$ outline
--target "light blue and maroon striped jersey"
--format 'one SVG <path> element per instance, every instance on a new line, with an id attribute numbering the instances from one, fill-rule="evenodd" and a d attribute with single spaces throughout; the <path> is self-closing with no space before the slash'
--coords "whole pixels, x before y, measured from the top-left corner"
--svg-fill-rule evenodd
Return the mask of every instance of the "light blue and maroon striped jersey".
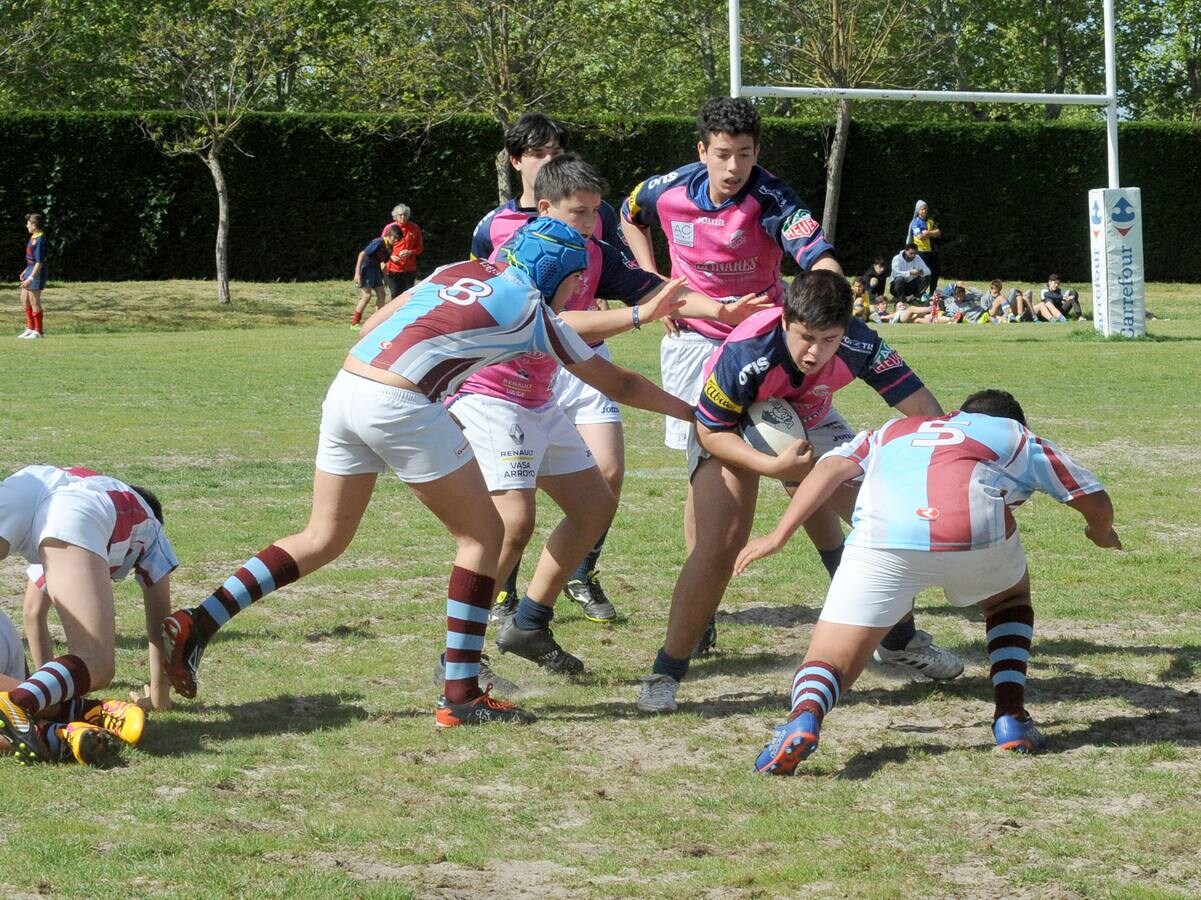
<path id="1" fill-rule="evenodd" d="M 856 503 L 847 543 L 871 548 L 934 551 L 957 551 L 979 549 L 999 544 L 1017 530 L 1010 510 L 1041 490 L 1062 503 L 1103 489 L 1096 477 L 1049 442 L 1012 419 L 956 411 L 942 417 L 912 417 L 893 419 L 877 430 L 858 434 L 853 440 L 829 452 L 857 462 L 865 473 Z"/>
<path id="2" fill-rule="evenodd" d="M 439 401 L 453 393 L 466 378 L 483 367 L 534 351 L 550 356 L 563 365 L 573 365 L 595 355 L 571 328 L 554 315 L 528 277 L 515 268 L 483 260 L 471 260 L 443 267 L 414 288 L 410 300 L 358 341 L 350 353 L 359 361 L 404 377 L 432 401 Z"/>

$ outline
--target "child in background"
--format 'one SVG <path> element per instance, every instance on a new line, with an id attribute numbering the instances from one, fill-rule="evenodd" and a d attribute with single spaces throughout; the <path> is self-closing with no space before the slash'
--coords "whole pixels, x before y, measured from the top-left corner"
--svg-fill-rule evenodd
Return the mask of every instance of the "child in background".
<path id="1" fill-rule="evenodd" d="M 862 321 L 872 320 L 871 296 L 867 289 L 867 281 L 861 276 L 856 278 L 851 282 L 852 294 L 852 315 Z"/>
<path id="2" fill-rule="evenodd" d="M 358 326 L 362 319 L 362 315 L 374 292 L 376 299 L 376 309 L 382 308 L 385 302 L 384 279 L 382 267 L 389 260 L 391 248 L 401 236 L 400 226 L 390 225 L 385 228 L 382 236 L 371 241 L 358 255 L 355 266 L 354 282 L 361 292 L 351 323 L 352 327 Z"/>
<path id="3" fill-rule="evenodd" d="M 1083 318 L 1078 292 L 1074 290 L 1063 291 L 1060 286 L 1060 276 L 1052 273 L 1048 278 L 1047 283 L 1040 293 L 1040 305 L 1045 307 L 1044 312 L 1039 314 L 1047 318 L 1046 313 L 1056 313 L 1054 317 L 1047 320 L 1051 321 L 1065 321 L 1069 319 L 1076 320 Z"/>
<path id="4" fill-rule="evenodd" d="M 21 298 L 26 318 L 26 329 L 18 337 L 22 339 L 37 339 L 43 337 L 43 311 L 41 301 L 41 293 L 45 286 L 47 278 L 46 264 L 47 244 L 43 229 L 43 217 L 37 213 L 29 213 L 26 217 L 26 227 L 30 237 L 25 249 L 25 266 L 20 277 Z"/>

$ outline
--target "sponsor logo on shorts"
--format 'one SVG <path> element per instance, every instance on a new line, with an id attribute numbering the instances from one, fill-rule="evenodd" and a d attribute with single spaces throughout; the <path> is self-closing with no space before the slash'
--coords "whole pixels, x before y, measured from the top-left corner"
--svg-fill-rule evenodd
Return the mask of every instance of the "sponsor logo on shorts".
<path id="1" fill-rule="evenodd" d="M 515 423 L 508 432 L 509 436 L 514 443 L 519 444 L 524 444 L 524 433 L 520 426 Z"/>
<path id="2" fill-rule="evenodd" d="M 872 361 L 872 369 L 876 374 L 881 374 L 889 370 L 898 368 L 903 365 L 903 361 L 898 353 L 894 350 L 885 342 L 881 341 L 880 345 Z"/>
<path id="3" fill-rule="evenodd" d="M 469 441 L 464 441 L 454 452 L 455 457 L 461 457 L 471 446 Z"/>
<path id="4" fill-rule="evenodd" d="M 693 247 L 695 242 L 694 228 L 694 224 L 690 222 L 671 221 L 672 241 L 680 246 Z"/>
<path id="5" fill-rule="evenodd" d="M 714 375 L 710 375 L 704 386 L 703 392 L 705 397 L 716 406 L 738 414 L 743 411 L 743 407 L 734 401 L 720 388 Z"/>
<path id="6" fill-rule="evenodd" d="M 940 510 L 937 508 L 918 508 L 916 511 L 917 516 L 922 519 L 928 521 L 933 521 L 939 518 L 940 514 Z"/>
<path id="7" fill-rule="evenodd" d="M 820 226 L 808 210 L 799 210 L 790 217 L 783 225 L 783 237 L 788 240 L 797 240 L 811 236 Z"/>

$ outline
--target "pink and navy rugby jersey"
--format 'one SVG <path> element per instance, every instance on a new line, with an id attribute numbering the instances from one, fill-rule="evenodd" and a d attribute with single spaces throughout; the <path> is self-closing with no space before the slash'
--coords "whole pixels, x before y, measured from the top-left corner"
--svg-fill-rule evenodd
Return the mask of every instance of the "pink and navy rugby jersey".
<path id="1" fill-rule="evenodd" d="M 31 269 L 35 264 L 45 262 L 47 254 L 47 243 L 43 232 L 37 232 L 30 236 L 25 249 L 25 256 L 26 270 Z"/>
<path id="2" fill-rule="evenodd" d="M 944 417 L 910 417 L 891 420 L 878 430 L 859 434 L 854 440 L 829 452 L 859 463 L 865 474 L 857 499 L 847 543 L 871 548 L 934 551 L 965 551 L 997 545 L 1017 531 L 1010 509 L 1041 490 L 1062 503 L 1103 489 L 1095 476 L 1054 446 L 1015 421 L 981 414 L 955 411 Z"/>
<path id="3" fill-rule="evenodd" d="M 519 207 L 519 200 L 515 198 L 498 207 L 483 218 L 476 226 L 471 243 L 471 257 L 478 259 L 491 259 L 499 248 L 512 237 L 515 232 L 538 216 L 537 208 Z M 602 200 L 592 236 L 598 240 L 610 243 L 623 255 L 627 255 L 624 239 L 616 213 L 611 205 Z"/>
<path id="4" fill-rule="evenodd" d="M 757 165 L 740 193 L 715 208 L 709 196 L 708 172 L 700 161 L 640 183 L 622 205 L 622 217 L 641 228 L 659 224 L 667 240 L 674 278 L 683 275 L 690 287 L 714 299 L 729 301 L 747 294 L 766 294 L 780 304 L 784 287 L 780 277 L 781 254 L 788 252 L 805 271 L 824 253 L 833 251 L 818 221 L 785 183 Z M 688 327 L 711 338 L 726 338 L 732 326 L 711 320 L 683 319 Z"/>
<path id="5" fill-rule="evenodd" d="M 662 284 L 663 280 L 658 276 L 640 269 L 634 261 L 626 257 L 611 245 L 593 238 L 587 240 L 588 267 L 582 274 L 577 288 L 564 306 L 566 311 L 597 310 L 596 298 L 617 299 L 631 306 Z M 461 392 L 487 395 L 510 401 L 527 408 L 536 408 L 550 401 L 553 395 L 552 383 L 559 364 L 555 358 L 541 353 L 530 353 L 511 361 L 489 366 L 475 373 L 462 384 Z M 499 255 L 500 247 L 492 255 Z"/>
<path id="6" fill-rule="evenodd" d="M 178 567 L 179 563 L 160 523 L 144 500 L 125 483 L 81 467 L 64 468 L 37 465 L 25 467 L 13 475 L 37 481 L 42 489 L 41 497 L 44 503 L 56 491 L 85 489 L 105 495 L 113 510 L 111 530 L 107 536 L 109 573 L 113 581 L 122 581 L 132 570 L 139 585 L 145 588 L 157 582 Z M 18 546 L 14 544 L 13 549 L 19 551 L 32 563 L 40 559 L 37 546 Z M 35 577 L 31 567 L 30 576 Z M 41 575 L 39 565 L 37 575 Z"/>
<path id="7" fill-rule="evenodd" d="M 357 360 L 408 379 L 431 401 L 439 401 L 454 392 L 465 379 L 483 367 L 536 350 L 567 366 L 592 358 L 594 352 L 544 304 L 541 294 L 523 273 L 511 267 L 482 260 L 473 260 L 444 266 L 415 287 L 409 301 L 358 341 L 350 352 Z"/>
<path id="8" fill-rule="evenodd" d="M 696 420 L 712 430 L 731 430 L 737 427 L 748 405 L 772 397 L 788 400 L 797 410 L 807 428 L 818 425 L 830 412 L 834 393 L 858 378 L 864 380 L 892 407 L 924 386 L 919 378 L 890 346 L 875 332 L 857 319 L 852 319 L 834 356 L 820 369 L 806 376 L 797 368 L 786 346 L 781 307 L 757 312 L 736 327 L 722 345 L 715 350 L 703 368 L 703 385 L 696 411 Z"/>

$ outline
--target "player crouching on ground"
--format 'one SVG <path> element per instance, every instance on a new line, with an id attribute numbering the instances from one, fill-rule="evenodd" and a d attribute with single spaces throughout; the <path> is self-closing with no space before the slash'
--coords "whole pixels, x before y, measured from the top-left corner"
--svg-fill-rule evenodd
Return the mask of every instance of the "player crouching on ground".
<path id="1" fill-rule="evenodd" d="M 589 259 L 581 234 L 557 219 L 541 218 L 522 229 L 504 263 L 473 260 L 446 266 L 372 316 L 330 388 L 323 407 L 310 518 L 305 530 L 279 540 L 250 559 L 196 608 L 174 612 L 163 624 L 170 682 L 185 697 L 195 696 L 197 670 L 207 643 L 230 618 L 258 600 L 335 560 L 347 548 L 369 503 L 379 474 L 390 467 L 456 539 L 457 548 L 447 594 L 445 688 L 434 718 L 439 727 L 498 722 L 528 723 L 534 717 L 512 704 L 492 698 L 477 682 L 504 530 L 468 441 L 442 404 L 469 375 L 485 366 L 536 351 L 549 355 L 582 379 L 614 399 L 669 415 L 690 418 L 692 407 L 661 391 L 643 377 L 600 358 L 557 315 L 576 288 Z M 554 580 L 541 568 L 555 565 L 556 548 L 550 542 L 533 580 L 544 584 Z"/>
<path id="2" fill-rule="evenodd" d="M 667 713 L 677 710 L 675 695 L 731 577 L 738 552 L 750 534 L 761 476 L 795 484 L 805 478 L 813 463 L 803 442 L 775 457 L 749 447 L 737 430 L 745 411 L 753 402 L 776 397 L 791 403 L 803 421 L 816 456 L 854 437 L 854 432 L 832 403 L 835 392 L 860 378 L 903 415 L 940 415 L 943 409 L 915 373 L 873 330 L 851 316 L 851 290 L 840 273 L 818 270 L 799 274 L 787 288 L 783 307 L 757 313 L 736 327 L 704 366 L 704 384 L 689 445 L 689 498 L 685 514 L 689 553 L 673 590 L 666 639 L 642 685 L 637 707 L 644 713 Z M 934 679 L 952 679 L 964 670 L 960 658 L 934 644 L 929 634 L 917 629 L 908 608 L 885 636 L 877 653 L 878 659 Z M 842 559 L 844 541 L 840 518 L 850 521 L 856 492 L 851 484 L 828 500 L 805 528 L 831 578 Z"/>
<path id="3" fill-rule="evenodd" d="M 36 611 L 30 609 L 31 597 L 27 589 L 26 620 L 43 639 L 34 641 L 37 670 L 25 680 L 0 679 L 0 731 L 21 763 L 75 760 L 100 765 L 111 762 L 119 746 L 116 737 L 133 744 L 141 737 L 142 708 L 119 701 L 90 701 L 84 696 L 111 683 L 115 667 L 114 602 L 112 584 L 133 571 L 143 593 L 150 647 L 150 703 L 156 710 L 169 706 L 169 688 L 162 671 L 158 623 L 170 610 L 170 574 L 179 564 L 163 531 L 161 507 L 152 493 L 85 469 L 29 465 L 0 483 L 0 559 L 15 550 L 44 569 L 44 591 L 37 589 Z M 49 659 L 49 641 L 44 622 L 50 602 L 57 608 L 67 639 L 69 654 Z"/>
<path id="4" fill-rule="evenodd" d="M 985 390 L 966 398 L 960 410 L 943 417 L 898 418 L 825 454 L 799 488 L 772 534 L 751 541 L 739 555 L 735 569 L 741 574 L 752 561 L 778 551 L 815 510 L 845 481 L 863 476 L 842 566 L 834 577 L 805 658 L 792 680 L 792 713 L 755 760 L 757 773 L 787 775 L 817 748 L 823 718 L 858 677 L 881 636 L 908 610 L 911 596 L 928 587 L 940 586 L 953 606 L 982 606 L 995 700 L 993 733 L 998 748 L 1030 754 L 1044 749 L 1046 742 L 1024 707 L 1024 689 L 1034 621 L 1026 559 L 1010 509 L 1040 490 L 1080 512 L 1086 521 L 1084 534 L 1098 546 L 1121 549 L 1109 497 L 1095 477 L 1051 444 L 1027 429 L 1020 404 L 1005 391 Z"/>

